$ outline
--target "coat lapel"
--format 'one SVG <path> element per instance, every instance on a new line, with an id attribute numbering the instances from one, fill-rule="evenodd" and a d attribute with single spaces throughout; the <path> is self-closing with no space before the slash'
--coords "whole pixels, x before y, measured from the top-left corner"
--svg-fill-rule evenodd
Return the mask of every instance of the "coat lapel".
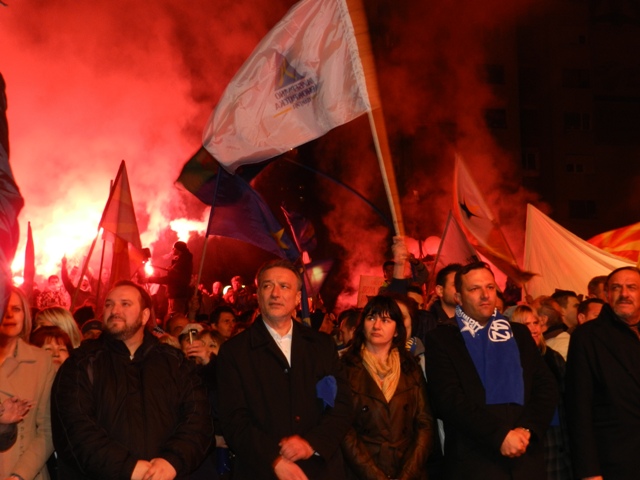
<path id="1" fill-rule="evenodd" d="M 289 366 L 287 359 L 267 329 L 261 317 L 258 317 L 251 328 L 251 347 L 254 349 L 264 348 L 270 354 L 274 356 L 282 368 L 285 368 Z M 292 360 L 293 358 L 293 346 L 296 342 L 292 342 Z"/>
<path id="2" fill-rule="evenodd" d="M 602 331 L 596 338 L 603 348 L 606 349 L 636 383 L 640 388 L 640 372 L 636 367 L 640 359 L 640 345 L 636 345 L 636 349 L 621 348 L 622 343 L 637 342 L 634 332 L 626 331 L 629 328 L 619 320 L 609 305 L 603 305 L 602 315 L 609 322 L 616 338 L 611 341 L 611 334 L 606 331 L 603 324 L 600 326 Z"/>

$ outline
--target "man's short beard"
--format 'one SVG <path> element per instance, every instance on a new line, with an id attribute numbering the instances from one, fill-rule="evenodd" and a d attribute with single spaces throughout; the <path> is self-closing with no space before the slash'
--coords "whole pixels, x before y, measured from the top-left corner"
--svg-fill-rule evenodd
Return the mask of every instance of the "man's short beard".
<path id="1" fill-rule="evenodd" d="M 114 325 L 109 322 L 110 319 L 107 320 L 106 325 L 106 329 L 108 333 L 112 335 L 116 339 L 122 341 L 128 340 L 134 336 L 143 326 L 141 317 L 138 317 L 134 325 L 124 325 L 120 328 L 114 329 Z"/>

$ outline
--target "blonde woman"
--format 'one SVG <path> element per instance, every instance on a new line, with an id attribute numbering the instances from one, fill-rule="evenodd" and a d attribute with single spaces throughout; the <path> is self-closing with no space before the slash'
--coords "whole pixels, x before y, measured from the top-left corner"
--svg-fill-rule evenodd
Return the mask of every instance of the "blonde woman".
<path id="1" fill-rule="evenodd" d="M 28 302 L 21 291 L 15 288 L 11 292 L 0 328 L 0 401 L 4 402 L 8 398 L 16 397 L 28 399 L 34 403 L 33 407 L 19 424 L 16 443 L 4 452 L 0 453 L 0 479 L 49 480 L 45 463 L 53 451 L 50 420 L 50 393 L 55 371 L 49 354 L 25 341 L 31 331 L 31 320 Z"/>
<path id="2" fill-rule="evenodd" d="M 83 338 L 82 334 L 70 311 L 61 307 L 49 307 L 37 313 L 35 317 L 35 330 L 43 326 L 57 326 L 67 334 L 71 340 L 73 348 L 78 348 Z"/>
<path id="3" fill-rule="evenodd" d="M 547 480 L 569 480 L 573 479 L 571 462 L 569 454 L 569 443 L 563 398 L 561 394 L 559 404 L 544 439 L 545 455 L 547 466 Z M 529 305 L 518 305 L 511 316 L 511 322 L 524 324 L 529 330 L 545 362 L 556 379 L 560 393 L 564 394 L 565 361 L 559 353 L 546 345 L 543 335 L 540 318 Z"/>

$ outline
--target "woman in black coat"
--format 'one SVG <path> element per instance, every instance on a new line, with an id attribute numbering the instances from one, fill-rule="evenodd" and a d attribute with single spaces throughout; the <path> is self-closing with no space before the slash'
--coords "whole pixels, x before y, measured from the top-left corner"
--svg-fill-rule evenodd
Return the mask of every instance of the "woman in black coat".
<path id="1" fill-rule="evenodd" d="M 425 464 L 432 444 L 432 419 L 426 393 L 426 383 L 421 370 L 416 361 L 405 349 L 406 332 L 401 311 L 393 299 L 377 295 L 369 301 L 363 311 L 361 321 L 354 334 L 354 342 L 343 359 L 352 392 L 354 421 L 343 442 L 342 449 L 351 478 L 366 479 L 401 479 L 406 480 L 426 478 Z"/>

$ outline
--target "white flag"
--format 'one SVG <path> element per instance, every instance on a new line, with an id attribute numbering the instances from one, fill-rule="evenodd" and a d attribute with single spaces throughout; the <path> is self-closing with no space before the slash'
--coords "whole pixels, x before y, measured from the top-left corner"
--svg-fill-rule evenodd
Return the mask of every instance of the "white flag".
<path id="1" fill-rule="evenodd" d="M 228 85 L 205 128 L 203 136 L 203 146 L 231 173 L 240 165 L 261 162 L 323 135 L 332 129 L 356 118 L 371 109 L 351 18 L 344 0 L 303 0 L 293 6 L 281 21 L 266 35 Z"/>

